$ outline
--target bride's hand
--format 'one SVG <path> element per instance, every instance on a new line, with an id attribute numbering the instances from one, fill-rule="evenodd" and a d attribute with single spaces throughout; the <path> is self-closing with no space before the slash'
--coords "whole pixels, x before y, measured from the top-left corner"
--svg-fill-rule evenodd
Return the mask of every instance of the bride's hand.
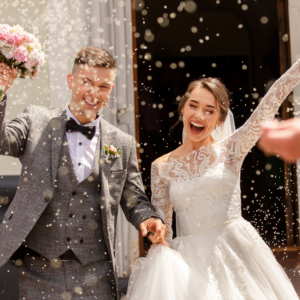
<path id="1" fill-rule="evenodd" d="M 162 245 L 167 247 L 170 248 L 169 244 L 163 239 L 163 240 L 160 241 L 160 242 Z M 153 247 L 154 243 L 152 241 L 154 236 L 152 235 L 154 234 L 150 234 L 148 237 L 152 243 L 152 246 L 151 244 L 150 249 Z"/>
<path id="2" fill-rule="evenodd" d="M 169 244 L 164 240 L 161 242 L 162 245 L 167 247 L 170 248 Z"/>

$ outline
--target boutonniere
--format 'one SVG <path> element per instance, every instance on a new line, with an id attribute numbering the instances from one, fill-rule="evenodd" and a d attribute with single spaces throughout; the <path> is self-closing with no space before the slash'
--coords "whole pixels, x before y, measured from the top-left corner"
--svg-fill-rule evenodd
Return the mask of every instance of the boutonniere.
<path id="1" fill-rule="evenodd" d="M 119 148 L 117 148 L 111 144 L 107 145 L 104 145 L 105 151 L 106 159 L 112 158 L 116 158 L 121 157 L 121 153 Z"/>

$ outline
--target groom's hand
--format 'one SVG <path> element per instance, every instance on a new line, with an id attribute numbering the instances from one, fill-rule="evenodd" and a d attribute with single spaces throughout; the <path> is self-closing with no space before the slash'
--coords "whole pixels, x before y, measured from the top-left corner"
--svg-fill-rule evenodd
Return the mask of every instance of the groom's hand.
<path id="1" fill-rule="evenodd" d="M 150 218 L 141 223 L 140 226 L 141 232 L 143 237 L 145 237 L 147 235 L 150 230 L 152 234 L 155 234 L 149 237 L 153 244 L 154 243 L 161 243 L 165 240 L 164 239 L 166 232 L 166 227 L 161 221 L 161 220 L 154 218 Z"/>
<path id="2" fill-rule="evenodd" d="M 9 67 L 6 63 L 2 62 L 1 64 L 0 62 L 0 85 L 5 87 L 5 89 L 4 93 L 6 93 L 7 89 L 10 88 L 17 76 L 17 72 L 16 69 L 12 68 Z"/>

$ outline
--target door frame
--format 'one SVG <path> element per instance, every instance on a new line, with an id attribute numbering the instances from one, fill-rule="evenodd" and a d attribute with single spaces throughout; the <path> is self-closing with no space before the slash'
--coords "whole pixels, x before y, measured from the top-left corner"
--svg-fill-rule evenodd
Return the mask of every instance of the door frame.
<path id="1" fill-rule="evenodd" d="M 299 215 L 298 202 L 298 191 L 297 168 L 295 164 L 291 164 L 284 162 L 285 180 L 285 196 L 284 203 L 285 207 L 286 229 L 287 239 L 286 246 L 291 247 L 299 246 L 298 222 L 297 220 Z M 279 51 L 280 59 L 280 75 L 284 74 L 291 66 L 291 49 L 289 37 L 290 37 L 289 22 L 289 6 L 288 0 L 277 0 L 278 26 Z M 287 100 L 282 103 L 282 119 L 286 120 L 290 118 L 294 118 L 293 104 Z M 284 39 L 285 36 L 289 39 Z M 279 250 L 278 248 L 273 250 Z"/>

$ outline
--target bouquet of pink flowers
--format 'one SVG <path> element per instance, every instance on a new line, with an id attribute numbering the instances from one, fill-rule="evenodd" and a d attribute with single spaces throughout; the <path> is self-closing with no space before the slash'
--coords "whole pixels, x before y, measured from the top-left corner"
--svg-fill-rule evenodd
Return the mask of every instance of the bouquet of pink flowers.
<path id="1" fill-rule="evenodd" d="M 23 28 L 18 25 L 12 27 L 6 24 L 0 24 L 0 62 L 4 62 L 12 68 L 16 68 L 20 78 L 33 77 L 36 75 L 40 68 L 44 64 L 45 60 L 45 54 L 42 50 L 41 46 L 37 38 L 31 34 L 26 32 Z M 3 93 L 1 85 L 0 87 L 0 94 Z"/>

